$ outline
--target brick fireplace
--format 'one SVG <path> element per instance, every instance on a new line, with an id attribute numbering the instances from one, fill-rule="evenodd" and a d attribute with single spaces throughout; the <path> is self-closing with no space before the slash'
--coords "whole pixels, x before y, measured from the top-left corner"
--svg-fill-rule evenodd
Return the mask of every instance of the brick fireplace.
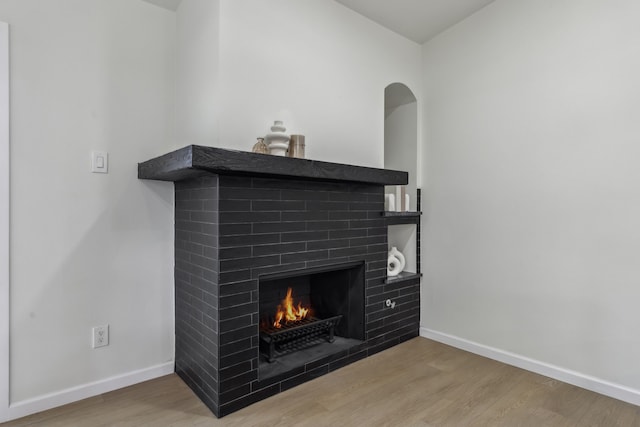
<path id="1" fill-rule="evenodd" d="M 218 417 L 222 416 L 419 335 L 419 276 L 389 282 L 386 277 L 387 243 L 387 220 L 384 215 L 384 185 L 406 184 L 407 174 L 402 172 L 277 157 L 196 146 L 190 146 L 139 165 L 139 178 L 175 181 L 175 270 L 176 372 Z M 297 355 L 286 354 L 274 363 L 269 363 L 261 350 L 260 323 L 264 310 L 274 301 L 264 302 L 270 292 L 277 301 L 286 283 L 292 283 L 304 299 L 320 301 L 333 294 L 338 308 L 319 311 L 345 313 L 344 324 L 337 329 L 338 341 L 312 346 Z M 391 297 L 396 301 L 392 309 L 383 303 Z"/>

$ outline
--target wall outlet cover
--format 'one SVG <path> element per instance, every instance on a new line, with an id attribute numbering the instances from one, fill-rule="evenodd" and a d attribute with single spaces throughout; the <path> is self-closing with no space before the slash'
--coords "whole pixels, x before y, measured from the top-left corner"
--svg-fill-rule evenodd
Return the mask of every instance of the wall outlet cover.
<path id="1" fill-rule="evenodd" d="M 97 326 L 92 328 L 92 347 L 97 348 L 107 346 L 109 343 L 109 325 L 105 325 L 101 326 Z"/>

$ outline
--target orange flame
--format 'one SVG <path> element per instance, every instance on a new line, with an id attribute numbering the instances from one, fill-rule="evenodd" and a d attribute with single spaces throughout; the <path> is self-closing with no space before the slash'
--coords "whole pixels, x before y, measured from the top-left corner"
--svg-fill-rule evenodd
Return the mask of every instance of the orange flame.
<path id="1" fill-rule="evenodd" d="M 276 328 L 282 328 L 282 321 L 286 322 L 297 321 L 305 319 L 310 309 L 302 307 L 301 301 L 296 308 L 294 305 L 292 295 L 292 289 L 288 288 L 286 297 L 282 302 L 282 304 L 278 305 L 273 326 Z"/>

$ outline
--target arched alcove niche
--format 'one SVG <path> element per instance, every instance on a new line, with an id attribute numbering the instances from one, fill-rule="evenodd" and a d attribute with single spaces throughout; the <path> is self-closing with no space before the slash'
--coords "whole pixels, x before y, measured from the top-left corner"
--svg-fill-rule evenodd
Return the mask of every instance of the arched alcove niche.
<path id="1" fill-rule="evenodd" d="M 405 85 L 401 83 L 392 83 L 385 88 L 384 151 L 384 168 L 407 171 L 409 175 L 409 180 L 406 189 L 410 197 L 410 210 L 416 211 L 417 170 L 418 146 L 418 122 L 417 99 L 411 90 Z M 418 251 L 417 224 L 400 224 L 388 226 L 388 241 L 389 247 L 396 247 L 405 256 L 406 266 L 404 271 L 414 273 L 419 271 L 417 255 Z M 394 192 L 395 188 L 388 188 L 387 192 Z"/>
<path id="2" fill-rule="evenodd" d="M 409 172 L 409 182 L 406 190 L 410 196 L 411 210 L 415 210 L 417 163 L 417 140 L 418 136 L 417 99 L 411 90 L 405 85 L 401 83 L 392 83 L 385 88 L 384 151 L 384 168 L 402 170 Z"/>

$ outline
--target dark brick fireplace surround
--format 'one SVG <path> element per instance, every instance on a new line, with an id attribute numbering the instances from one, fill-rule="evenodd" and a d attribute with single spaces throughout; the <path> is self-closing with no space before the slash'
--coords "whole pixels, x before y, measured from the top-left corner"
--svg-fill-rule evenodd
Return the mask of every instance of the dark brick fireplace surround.
<path id="1" fill-rule="evenodd" d="M 407 173 L 402 172 L 239 152 L 209 147 L 190 146 L 140 164 L 138 178 L 175 181 L 175 269 L 176 371 L 212 411 L 219 417 L 419 335 L 419 275 L 392 281 L 386 279 L 388 219 L 384 216 L 384 186 L 407 184 Z M 267 377 L 260 371 L 259 336 L 259 278 L 265 275 L 354 262 L 364 262 L 364 340 L 341 350 Z M 392 298 L 396 304 L 392 309 L 383 303 Z"/>

